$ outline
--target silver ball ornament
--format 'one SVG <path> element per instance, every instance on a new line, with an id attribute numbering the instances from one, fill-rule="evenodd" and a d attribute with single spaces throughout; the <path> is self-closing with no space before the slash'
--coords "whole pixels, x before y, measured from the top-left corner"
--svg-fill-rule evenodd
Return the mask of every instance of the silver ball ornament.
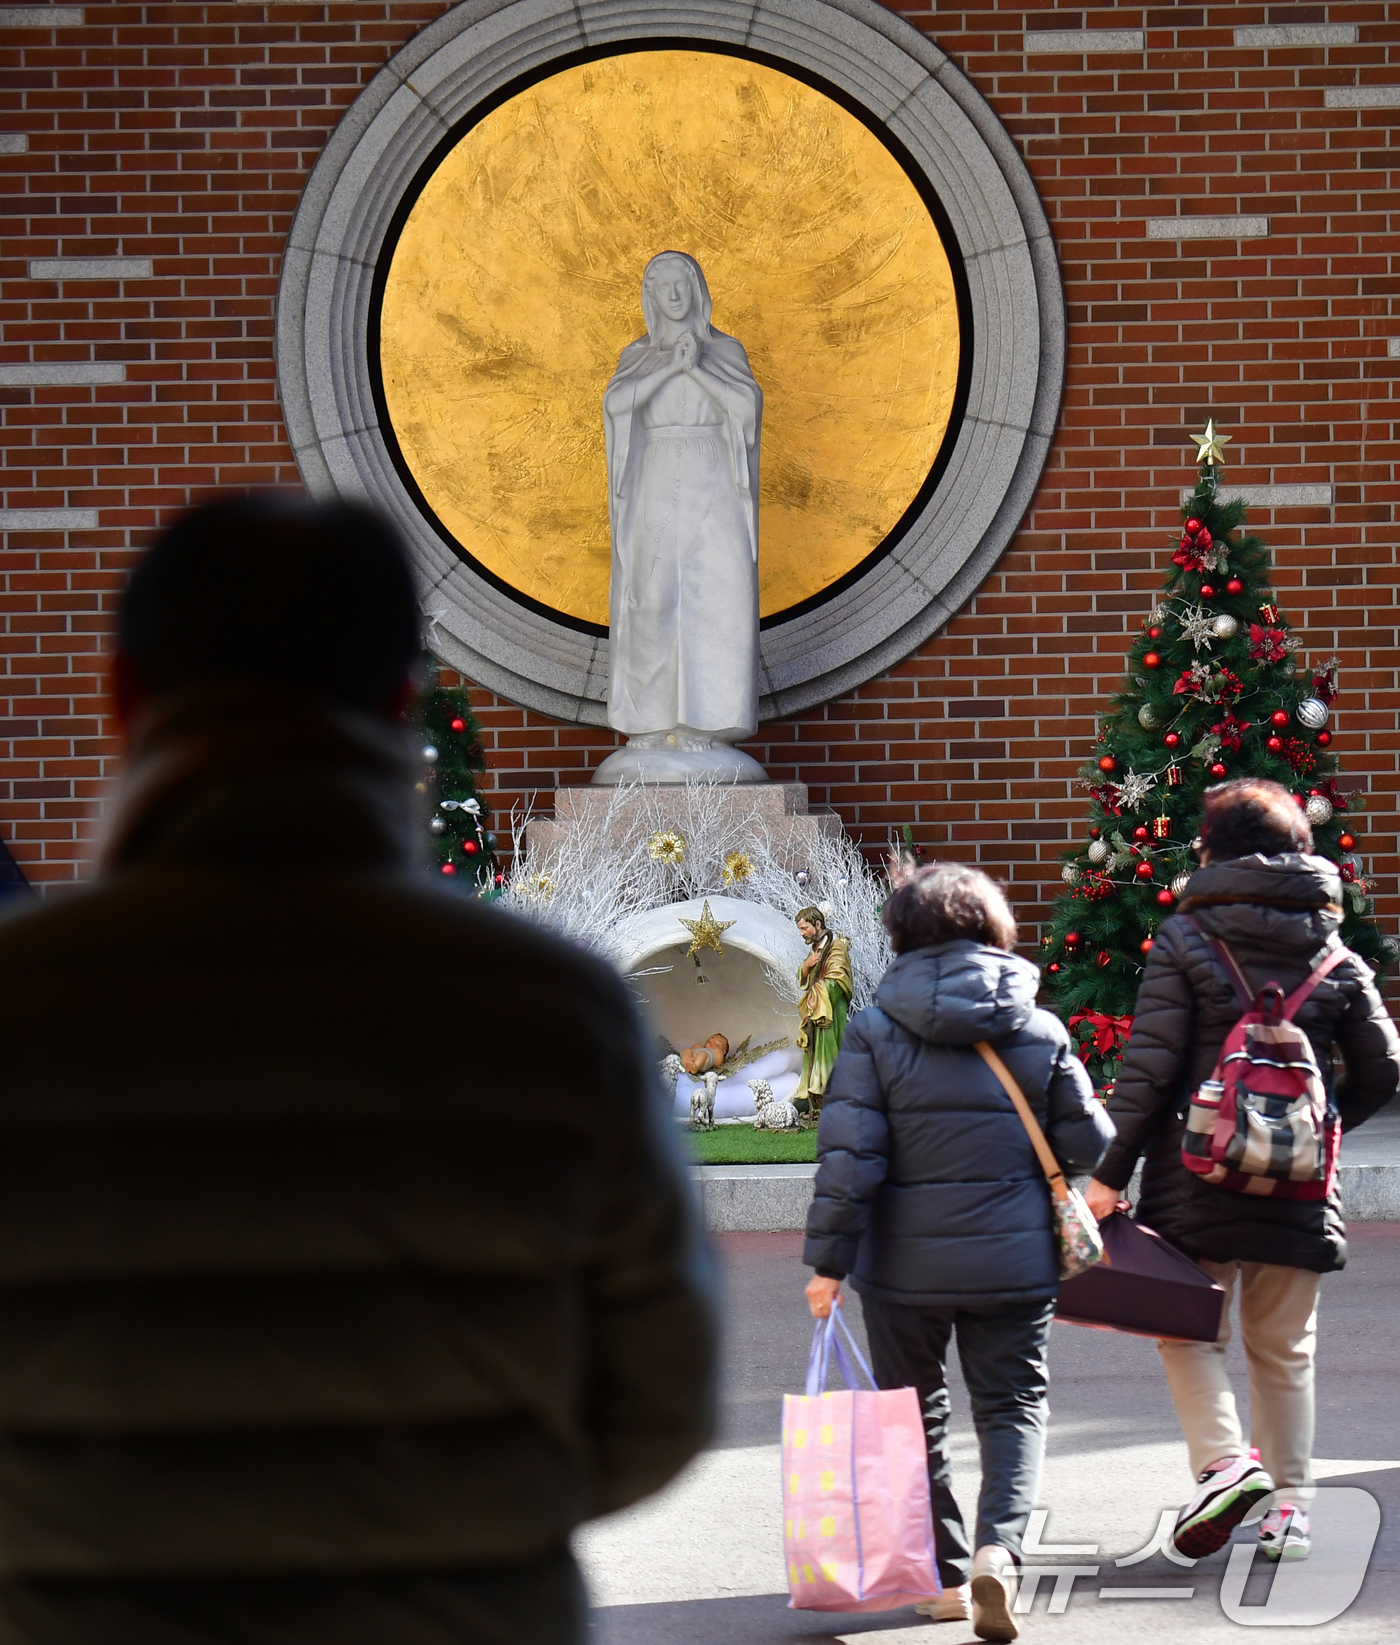
<path id="1" fill-rule="evenodd" d="M 1170 888 L 1172 895 L 1179 900 L 1185 893 L 1189 885 L 1191 874 L 1183 871 L 1171 881 Z"/>
<path id="2" fill-rule="evenodd" d="M 434 746 L 430 744 L 423 747 L 421 751 L 421 757 L 425 764 L 435 764 L 439 757 L 439 750 Z"/>
<path id="3" fill-rule="evenodd" d="M 1145 703 L 1140 706 L 1137 715 L 1138 723 L 1142 728 L 1150 731 L 1158 728 L 1161 723 L 1161 718 L 1155 706 L 1149 703 Z"/>
<path id="4" fill-rule="evenodd" d="M 1334 813 L 1334 809 L 1330 801 L 1320 795 L 1314 795 L 1307 799 L 1304 809 L 1305 815 L 1311 825 L 1320 826 L 1330 821 Z"/>
<path id="5" fill-rule="evenodd" d="M 1080 871 L 1073 863 L 1065 863 L 1061 870 L 1061 877 L 1063 882 L 1068 885 L 1075 885 L 1081 877 Z"/>
<path id="6" fill-rule="evenodd" d="M 1237 619 L 1228 613 L 1222 613 L 1214 619 L 1212 626 L 1212 632 L 1217 639 L 1226 640 L 1231 638 L 1237 633 L 1239 625 Z"/>
<path id="7" fill-rule="evenodd" d="M 796 872 L 794 876 L 795 882 L 799 889 L 805 889 L 808 885 L 810 880 L 810 876 L 807 870 L 801 869 Z"/>
<path id="8" fill-rule="evenodd" d="M 432 835 L 439 836 L 445 832 L 447 826 L 445 820 L 440 817 L 433 817 L 429 824 L 429 830 Z"/>
<path id="9" fill-rule="evenodd" d="M 1102 840 L 1094 840 L 1088 845 L 1087 852 L 1089 860 L 1095 864 L 1102 864 L 1107 858 L 1109 854 L 1108 845 Z"/>
<path id="10" fill-rule="evenodd" d="M 1307 698 L 1300 702 L 1295 710 L 1296 718 L 1305 729 L 1315 732 L 1322 729 L 1326 725 L 1329 715 L 1329 707 L 1318 698 Z"/>

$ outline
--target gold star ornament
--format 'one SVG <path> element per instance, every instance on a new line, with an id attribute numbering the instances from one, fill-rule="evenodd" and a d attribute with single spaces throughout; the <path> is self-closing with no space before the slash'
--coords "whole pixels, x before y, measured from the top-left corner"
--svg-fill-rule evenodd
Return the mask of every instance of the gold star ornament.
<path id="1" fill-rule="evenodd" d="M 732 921 L 719 922 L 714 918 L 707 901 L 703 905 L 701 918 L 697 920 L 680 918 L 680 923 L 692 932 L 692 940 L 685 957 L 696 957 L 701 949 L 711 948 L 722 956 L 724 952 L 720 940 L 721 934 L 736 922 Z"/>
<path id="2" fill-rule="evenodd" d="M 1218 434 L 1213 419 L 1208 421 L 1203 434 L 1187 436 L 1197 445 L 1197 464 L 1220 467 L 1224 466 L 1223 446 L 1232 440 L 1231 436 Z"/>

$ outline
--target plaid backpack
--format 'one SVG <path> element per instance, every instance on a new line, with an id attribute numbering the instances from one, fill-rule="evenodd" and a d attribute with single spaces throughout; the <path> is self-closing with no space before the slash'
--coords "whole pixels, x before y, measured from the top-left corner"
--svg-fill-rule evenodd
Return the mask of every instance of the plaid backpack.
<path id="1" fill-rule="evenodd" d="M 1242 1193 L 1306 1200 L 1325 1200 L 1333 1184 L 1338 1161 L 1339 1117 L 1328 1111 L 1327 1093 L 1309 1038 L 1293 1021 L 1298 1008 L 1350 951 L 1339 943 L 1290 996 L 1274 981 L 1253 996 L 1243 972 L 1223 941 L 1207 936 L 1207 941 L 1224 966 L 1244 1013 L 1226 1038 L 1212 1074 L 1190 1098 L 1181 1158 L 1185 1167 L 1208 1183 Z M 1191 916 L 1181 916 L 1200 931 Z"/>

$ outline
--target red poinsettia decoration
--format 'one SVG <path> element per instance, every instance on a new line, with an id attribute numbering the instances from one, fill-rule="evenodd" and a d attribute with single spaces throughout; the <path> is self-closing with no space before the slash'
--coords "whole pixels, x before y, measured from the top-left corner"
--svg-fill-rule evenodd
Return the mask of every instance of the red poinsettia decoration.
<path id="1" fill-rule="evenodd" d="M 1213 671 L 1200 662 L 1183 671 L 1174 688 L 1174 694 L 1197 695 L 1206 701 L 1222 705 L 1239 696 L 1243 690 L 1242 682 L 1229 668 L 1223 668 Z"/>
<path id="2" fill-rule="evenodd" d="M 1209 531 L 1201 521 L 1193 518 L 1186 521 L 1180 542 L 1173 556 L 1173 561 L 1184 570 L 1199 572 L 1205 568 L 1205 557 L 1213 547 L 1213 540 Z"/>
<path id="3" fill-rule="evenodd" d="M 1319 790 L 1320 794 L 1328 800 L 1336 811 L 1348 811 L 1348 802 L 1345 793 L 1338 788 L 1335 781 L 1329 778 L 1322 783 Z"/>
<path id="4" fill-rule="evenodd" d="M 1122 816 L 1122 806 L 1117 787 L 1110 783 L 1090 788 L 1091 797 L 1098 802 L 1106 814 L 1116 817 Z"/>
<path id="5" fill-rule="evenodd" d="M 1250 657 L 1262 663 L 1271 663 L 1281 661 L 1285 658 L 1287 651 L 1285 635 L 1281 630 L 1263 627 L 1257 624 L 1250 624 Z"/>
<path id="6" fill-rule="evenodd" d="M 1333 659 L 1322 666 L 1313 678 L 1312 687 L 1313 695 L 1329 706 L 1338 696 L 1337 678 L 1338 664 Z"/>
<path id="7" fill-rule="evenodd" d="M 1251 722 L 1238 721 L 1232 712 L 1227 711 L 1222 721 L 1210 728 L 1212 733 L 1219 735 L 1221 748 L 1229 751 L 1236 752 L 1240 751 L 1242 734 L 1250 728 Z"/>

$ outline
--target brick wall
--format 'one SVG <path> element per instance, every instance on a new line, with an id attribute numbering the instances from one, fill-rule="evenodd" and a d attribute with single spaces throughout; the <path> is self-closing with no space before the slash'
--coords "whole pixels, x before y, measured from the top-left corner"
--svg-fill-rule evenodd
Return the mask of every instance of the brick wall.
<path id="1" fill-rule="evenodd" d="M 800 778 L 872 846 L 906 820 L 933 852 L 977 860 L 1010 880 L 1022 915 L 1033 917 L 1083 807 L 1071 784 L 1136 623 L 1150 605 L 1189 464 L 1185 433 L 1211 411 L 1235 435 L 1231 482 L 1331 485 L 1333 504 L 1254 513 L 1276 553 L 1283 602 L 1314 656 L 1341 655 L 1344 691 L 1335 749 L 1372 796 L 1361 847 L 1393 921 L 1397 902 L 1396 458 L 1393 388 L 1400 366 L 1391 182 L 1400 112 L 1378 88 L 1400 87 L 1400 17 L 1384 4 L 1067 9 L 1010 4 L 905 12 L 969 73 L 1014 134 L 1040 186 L 1059 245 L 1070 313 L 1069 376 L 1060 433 L 1033 508 L 1002 564 L 947 631 L 886 677 L 822 709 L 765 727 L 751 747 L 776 779 Z M 446 7 L 437 3 L 86 4 L 76 26 L 0 30 L 0 132 L 27 137 L 25 153 L 0 153 L 4 207 L 0 350 L 6 509 L 96 510 L 94 527 L 8 533 L 3 562 L 6 721 L 0 729 L 0 831 L 33 880 L 49 887 L 82 876 L 114 750 L 101 699 L 100 655 L 132 544 L 188 498 L 215 486 L 292 483 L 296 474 L 277 412 L 271 330 L 280 248 L 305 174 L 341 111 L 392 50 Z M 546 720 L 478 691 L 498 807 L 585 777 L 615 739 Z M 1238 214 L 1268 219 L 1255 238 L 1158 238 L 1150 220 Z M 30 258 L 126 258 L 126 278 L 31 279 Z M 67 361 L 91 383 L 27 387 L 6 367 Z"/>

